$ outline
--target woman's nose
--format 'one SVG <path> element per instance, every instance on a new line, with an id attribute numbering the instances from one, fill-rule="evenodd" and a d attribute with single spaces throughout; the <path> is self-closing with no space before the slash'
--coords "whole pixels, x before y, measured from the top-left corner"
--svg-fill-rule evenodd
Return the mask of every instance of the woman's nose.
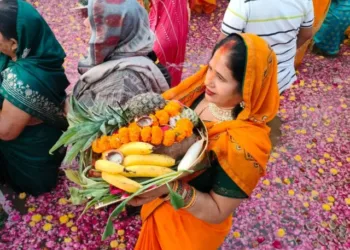
<path id="1" fill-rule="evenodd" d="M 214 77 L 215 79 L 214 73 L 213 73 L 209 71 L 208 71 L 206 76 L 204 84 L 206 85 L 204 86 L 213 86 L 214 84 Z"/>

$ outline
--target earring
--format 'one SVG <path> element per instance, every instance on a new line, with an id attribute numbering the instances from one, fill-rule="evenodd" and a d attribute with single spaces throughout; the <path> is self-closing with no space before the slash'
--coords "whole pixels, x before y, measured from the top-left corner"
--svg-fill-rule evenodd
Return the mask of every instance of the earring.
<path id="1" fill-rule="evenodd" d="M 241 103 L 240 101 L 240 106 L 243 110 L 245 107 L 245 102 L 243 101 Z"/>

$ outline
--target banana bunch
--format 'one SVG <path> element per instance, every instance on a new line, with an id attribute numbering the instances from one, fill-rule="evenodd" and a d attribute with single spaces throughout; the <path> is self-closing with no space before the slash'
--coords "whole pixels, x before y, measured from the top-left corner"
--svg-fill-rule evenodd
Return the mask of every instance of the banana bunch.
<path id="1" fill-rule="evenodd" d="M 166 155 L 156 154 L 152 154 L 153 150 L 153 146 L 150 144 L 142 142 L 133 142 L 122 145 L 122 147 L 118 149 L 118 153 L 123 155 L 121 163 L 111 161 L 106 158 L 96 161 L 95 166 L 96 170 L 102 171 L 102 179 L 111 185 L 112 185 L 129 193 L 133 193 L 142 188 L 142 185 L 129 178 L 142 177 L 147 177 L 152 178 L 157 177 L 174 172 L 170 167 L 175 166 L 175 159 L 172 158 Z"/>

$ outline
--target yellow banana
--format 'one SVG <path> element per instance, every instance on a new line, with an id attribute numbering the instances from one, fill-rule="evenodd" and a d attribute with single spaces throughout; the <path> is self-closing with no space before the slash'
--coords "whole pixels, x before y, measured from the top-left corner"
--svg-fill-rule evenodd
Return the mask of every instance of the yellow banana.
<path id="1" fill-rule="evenodd" d="M 149 165 L 166 167 L 170 167 L 175 165 L 175 159 L 172 158 L 166 155 L 156 154 L 151 154 L 147 155 L 130 155 L 125 157 L 123 161 L 123 165 L 127 167 L 129 166 L 138 165 Z"/>
<path id="2" fill-rule="evenodd" d="M 106 160 L 97 160 L 95 164 L 95 168 L 100 171 L 112 174 L 118 174 L 123 172 L 124 170 L 124 166 L 120 165 L 121 164 L 116 163 Z"/>
<path id="3" fill-rule="evenodd" d="M 121 173 L 121 175 L 128 177 L 156 177 L 164 175 L 174 171 L 172 169 L 165 167 L 156 166 L 148 165 L 136 165 L 128 167 L 125 168 L 125 172 Z"/>
<path id="4" fill-rule="evenodd" d="M 132 155 L 147 155 L 152 153 L 153 151 L 153 145 L 149 144 L 150 143 L 138 142 L 131 142 L 121 146 L 118 150 L 125 156 Z"/>
<path id="5" fill-rule="evenodd" d="M 133 193 L 137 191 L 141 188 L 142 188 L 142 185 L 126 177 L 119 174 L 117 174 L 115 175 L 104 172 L 102 172 L 102 179 L 111 185 L 112 185 L 129 193 Z"/>

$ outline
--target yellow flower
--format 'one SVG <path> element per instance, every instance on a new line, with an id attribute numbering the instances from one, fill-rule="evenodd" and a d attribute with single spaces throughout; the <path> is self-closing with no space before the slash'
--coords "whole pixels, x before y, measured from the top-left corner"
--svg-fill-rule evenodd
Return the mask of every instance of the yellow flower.
<path id="1" fill-rule="evenodd" d="M 327 142 L 332 143 L 330 142 L 334 142 L 333 138 L 329 137 L 325 140 L 327 140 Z"/>
<path id="2" fill-rule="evenodd" d="M 327 228 L 328 227 L 328 223 L 326 221 L 322 221 L 321 224 L 322 227 Z"/>
<path id="3" fill-rule="evenodd" d="M 43 226 L 43 230 L 46 231 L 46 232 L 51 230 L 52 228 L 52 224 L 48 223 L 47 223 Z"/>
<path id="4" fill-rule="evenodd" d="M 299 84 L 300 86 L 304 86 L 305 84 L 304 80 L 301 80 Z"/>
<path id="5" fill-rule="evenodd" d="M 29 209 L 28 207 L 28 212 L 33 212 L 37 209 L 34 207 L 30 207 Z"/>
<path id="6" fill-rule="evenodd" d="M 42 220 L 42 216 L 40 214 L 36 214 L 32 216 L 31 219 L 33 222 L 40 222 Z"/>
<path id="7" fill-rule="evenodd" d="M 332 214 L 331 219 L 332 220 L 336 220 L 338 218 L 336 214 Z"/>
<path id="8" fill-rule="evenodd" d="M 313 148 L 312 147 L 312 144 L 308 144 L 305 146 L 309 149 Z"/>
<path id="9" fill-rule="evenodd" d="M 318 171 L 321 175 L 322 174 L 324 173 L 324 170 L 321 168 L 319 168 Z"/>
<path id="10" fill-rule="evenodd" d="M 284 237 L 286 233 L 284 229 L 282 228 L 281 228 L 277 230 L 277 236 L 282 238 L 283 237 Z"/>
<path id="11" fill-rule="evenodd" d="M 67 215 L 62 215 L 64 216 L 60 216 L 59 219 L 60 223 L 62 224 L 66 224 L 67 223 L 69 219 Z"/>
<path id="12" fill-rule="evenodd" d="M 335 200 L 336 199 L 332 196 L 328 196 L 327 199 L 328 201 L 333 203 Z"/>
<path id="13" fill-rule="evenodd" d="M 72 240 L 70 237 L 65 237 L 64 240 L 65 243 L 69 243 L 73 241 Z"/>
<path id="14" fill-rule="evenodd" d="M 72 227 L 74 223 L 71 221 L 70 221 L 66 223 L 67 228 L 68 227 Z"/>
<path id="15" fill-rule="evenodd" d="M 304 118 L 308 117 L 309 116 L 305 113 L 303 113 L 302 116 Z"/>
<path id="16" fill-rule="evenodd" d="M 303 158 L 299 155 L 297 155 L 293 158 L 297 161 L 300 162 L 302 159 Z"/>
<path id="17" fill-rule="evenodd" d="M 332 175 L 337 175 L 338 174 L 338 170 L 334 168 L 331 168 L 330 171 Z"/>
<path id="18" fill-rule="evenodd" d="M 346 160 L 348 162 L 350 162 L 350 157 L 347 157 Z"/>
<path id="19" fill-rule="evenodd" d="M 71 227 L 71 231 L 73 232 L 77 232 L 78 228 L 76 226 L 72 226 L 74 227 Z"/>
<path id="20" fill-rule="evenodd" d="M 254 196 L 259 199 L 262 197 L 261 193 L 259 193 Z"/>
<path id="21" fill-rule="evenodd" d="M 315 108 L 314 107 L 310 107 L 309 110 L 309 111 L 314 112 L 315 110 Z"/>
<path id="22" fill-rule="evenodd" d="M 312 123 L 312 127 L 317 127 L 317 123 Z"/>
<path id="23" fill-rule="evenodd" d="M 75 217 L 76 216 L 72 213 L 68 213 L 68 217 L 71 219 Z"/>
<path id="24" fill-rule="evenodd" d="M 322 207 L 325 211 L 330 211 L 331 210 L 331 206 L 328 204 L 323 204 Z"/>
<path id="25" fill-rule="evenodd" d="M 296 100 L 295 96 L 292 96 L 288 99 L 291 101 L 295 101 Z"/>
<path id="26" fill-rule="evenodd" d="M 280 112 L 282 113 L 286 113 L 286 110 L 285 109 L 281 109 Z"/>
<path id="27" fill-rule="evenodd" d="M 294 190 L 289 190 L 288 193 L 290 196 L 294 196 L 295 193 Z"/>
<path id="28" fill-rule="evenodd" d="M 123 236 L 125 234 L 125 230 L 121 230 L 123 229 L 119 230 L 118 229 L 117 233 L 119 236 Z"/>
<path id="29" fill-rule="evenodd" d="M 28 224 L 32 227 L 33 227 L 37 224 L 33 221 L 32 221 Z"/>
<path id="30" fill-rule="evenodd" d="M 337 162 L 337 164 L 340 168 L 342 166 L 342 162 Z"/>
<path id="31" fill-rule="evenodd" d="M 290 178 L 284 178 L 283 182 L 288 185 L 291 183 L 289 179 Z"/>
<path id="32" fill-rule="evenodd" d="M 280 100 L 284 100 L 286 98 L 284 96 L 280 96 Z"/>
<path id="33" fill-rule="evenodd" d="M 236 238 L 240 238 L 241 234 L 239 232 L 235 231 L 234 233 L 233 231 L 233 237 Z"/>
<path id="34" fill-rule="evenodd" d="M 118 246 L 119 245 L 117 240 L 114 240 L 110 242 L 110 247 L 113 248 L 117 248 Z"/>
<path id="35" fill-rule="evenodd" d="M 324 153 L 324 158 L 329 159 L 330 157 L 331 156 L 327 153 Z"/>
<path id="36" fill-rule="evenodd" d="M 314 197 L 318 196 L 319 194 L 316 190 L 312 190 L 311 192 L 311 196 Z"/>
<path id="37" fill-rule="evenodd" d="M 67 199 L 65 198 L 60 198 L 58 202 L 60 206 L 61 205 L 66 205 L 67 203 Z"/>
<path id="38" fill-rule="evenodd" d="M 49 215 L 44 218 L 48 221 L 52 221 L 53 217 L 52 215 Z"/>
<path id="39" fill-rule="evenodd" d="M 309 203 L 308 202 L 304 202 L 303 205 L 306 209 L 307 208 L 309 207 Z"/>
<path id="40" fill-rule="evenodd" d="M 317 162 L 317 160 L 313 159 L 311 161 L 312 164 L 316 164 Z"/>
<path id="41" fill-rule="evenodd" d="M 319 163 L 323 165 L 324 163 L 325 165 L 325 160 L 324 159 L 320 159 L 319 162 Z"/>
<path id="42" fill-rule="evenodd" d="M 282 183 L 282 180 L 278 177 L 277 177 L 273 180 L 277 183 Z"/>
<path id="43" fill-rule="evenodd" d="M 302 134 L 306 134 L 306 130 L 304 129 L 303 129 L 299 132 Z"/>
<path id="44" fill-rule="evenodd" d="M 308 109 L 307 108 L 304 104 L 302 107 L 303 112 L 304 111 Z"/>
<path id="45" fill-rule="evenodd" d="M 23 192 L 19 194 L 19 199 L 25 199 L 26 197 L 26 193 Z"/>
<path id="46" fill-rule="evenodd" d="M 341 107 L 345 109 L 347 108 L 347 105 L 345 104 L 341 104 Z"/>
<path id="47" fill-rule="evenodd" d="M 276 158 L 278 158 L 280 155 L 278 153 L 274 152 L 273 154 L 272 152 L 272 156 Z"/>
<path id="48" fill-rule="evenodd" d="M 350 205 L 350 198 L 345 198 L 345 201 L 346 205 Z"/>
<path id="49" fill-rule="evenodd" d="M 123 243 L 122 242 L 119 246 L 119 249 L 125 249 L 126 247 L 127 246 Z"/>
<path id="50" fill-rule="evenodd" d="M 270 185 L 270 181 L 267 179 L 266 178 L 263 182 L 264 185 L 269 186 Z"/>

